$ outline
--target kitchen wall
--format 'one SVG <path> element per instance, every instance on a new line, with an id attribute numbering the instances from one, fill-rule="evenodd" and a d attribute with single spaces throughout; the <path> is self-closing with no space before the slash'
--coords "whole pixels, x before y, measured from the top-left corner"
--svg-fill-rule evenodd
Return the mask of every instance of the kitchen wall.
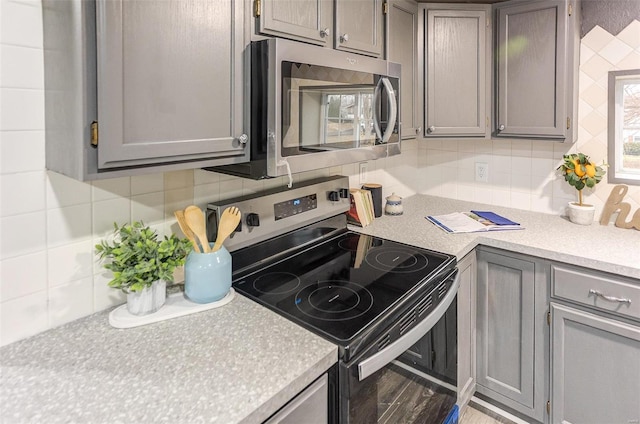
<path id="1" fill-rule="evenodd" d="M 95 262 L 93 246 L 118 223 L 144 219 L 162 234 L 178 230 L 172 212 L 193 203 L 204 206 L 207 202 L 285 184 L 284 178 L 262 181 L 245 180 L 199 170 L 174 172 L 83 183 L 46 170 L 44 152 L 44 96 L 41 3 L 36 0 L 0 0 L 0 346 L 124 302 L 123 294 L 107 287 L 108 277 Z M 383 184 L 386 196 L 394 191 L 404 197 L 419 192 L 553 213 L 558 213 L 575 194 L 552 174 L 563 153 L 576 146 L 522 141 L 470 142 L 459 140 L 440 142 L 414 140 L 403 143 L 403 155 L 370 162 L 368 180 Z M 606 156 L 606 73 L 610 69 L 640 68 L 640 24 L 636 21 L 615 38 L 597 27 L 583 39 L 580 87 L 580 136 L 577 147 L 598 161 Z M 294 176 L 297 181 L 323 175 L 343 174 L 351 176 L 351 186 L 359 186 L 358 165 L 354 164 Z M 490 163 L 490 183 L 480 184 L 472 182 L 475 161 Z M 610 188 L 602 182 L 589 200 L 599 205 L 606 199 Z M 640 191 L 634 187 L 627 196 L 635 209 L 640 206 Z"/>

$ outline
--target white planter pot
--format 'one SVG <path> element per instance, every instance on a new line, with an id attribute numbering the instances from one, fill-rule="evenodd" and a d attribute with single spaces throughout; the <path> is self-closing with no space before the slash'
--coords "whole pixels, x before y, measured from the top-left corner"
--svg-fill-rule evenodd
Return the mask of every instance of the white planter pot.
<path id="1" fill-rule="evenodd" d="M 163 306 L 166 300 L 166 282 L 163 280 L 157 280 L 150 287 L 146 287 L 141 291 L 127 293 L 127 310 L 134 315 L 146 315 L 157 311 Z"/>
<path id="2" fill-rule="evenodd" d="M 568 216 L 570 221 L 577 224 L 584 225 L 590 225 L 594 222 L 595 207 L 592 205 L 583 205 L 581 206 L 571 201 L 568 205 Z"/>

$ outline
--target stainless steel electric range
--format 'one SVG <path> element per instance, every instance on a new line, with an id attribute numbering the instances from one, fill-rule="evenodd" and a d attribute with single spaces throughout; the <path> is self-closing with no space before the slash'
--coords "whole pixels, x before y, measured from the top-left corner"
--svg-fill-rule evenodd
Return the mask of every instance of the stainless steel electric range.
<path id="1" fill-rule="evenodd" d="M 457 423 L 456 371 L 457 349 L 456 293 L 459 283 L 456 257 L 347 230 L 345 212 L 349 208 L 348 177 L 332 177 L 301 183 L 291 189 L 279 189 L 218 202 L 208 205 L 208 222 L 209 238 L 214 240 L 218 217 L 227 206 L 238 206 L 243 213 L 243 220 L 227 245 L 233 257 L 233 287 L 242 294 L 336 344 L 339 349 L 338 365 L 331 370 L 329 415 L 335 423 Z"/>

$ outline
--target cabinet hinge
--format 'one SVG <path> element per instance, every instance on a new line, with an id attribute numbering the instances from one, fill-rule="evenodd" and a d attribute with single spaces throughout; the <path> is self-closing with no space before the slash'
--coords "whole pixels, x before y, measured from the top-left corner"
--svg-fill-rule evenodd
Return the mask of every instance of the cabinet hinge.
<path id="1" fill-rule="evenodd" d="M 388 14 L 388 9 L 389 7 L 388 2 L 384 2 L 386 3 L 383 3 L 383 14 Z"/>
<path id="2" fill-rule="evenodd" d="M 568 15 L 571 16 L 572 16 L 573 11 L 573 7 L 572 3 L 569 3 L 568 8 Z"/>
<path id="3" fill-rule="evenodd" d="M 546 408 L 547 413 L 549 416 L 550 412 L 550 401 L 547 401 Z"/>
<path id="4" fill-rule="evenodd" d="M 260 17 L 261 15 L 261 0 L 255 0 L 254 3 L 254 13 L 255 17 Z"/>
<path id="5" fill-rule="evenodd" d="M 94 120 L 91 124 L 90 129 L 90 142 L 91 146 L 96 147 L 98 146 L 98 138 L 99 140 L 98 133 L 98 122 Z"/>
<path id="6" fill-rule="evenodd" d="M 547 324 L 550 325 L 551 325 L 551 313 L 549 310 L 547 313 Z"/>
<path id="7" fill-rule="evenodd" d="M 567 121 L 566 125 L 567 124 L 566 128 L 569 129 L 571 128 L 571 118 L 569 117 L 567 117 Z"/>

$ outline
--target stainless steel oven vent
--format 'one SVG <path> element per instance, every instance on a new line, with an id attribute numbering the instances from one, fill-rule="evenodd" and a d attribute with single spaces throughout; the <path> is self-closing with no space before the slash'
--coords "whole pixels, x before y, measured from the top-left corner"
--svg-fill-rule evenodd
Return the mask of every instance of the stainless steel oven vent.
<path id="1" fill-rule="evenodd" d="M 438 297 L 441 298 L 445 296 L 447 292 L 447 289 L 446 282 L 441 282 L 437 289 L 438 293 Z"/>
<path id="2" fill-rule="evenodd" d="M 378 351 L 379 351 L 383 349 L 390 343 L 391 339 L 390 335 L 388 332 L 382 339 L 378 341 L 377 345 Z"/>
<path id="3" fill-rule="evenodd" d="M 416 320 L 416 308 L 415 308 L 410 312 L 401 320 L 400 327 L 400 335 L 404 334 L 405 332 L 415 324 Z"/>
<path id="4" fill-rule="evenodd" d="M 433 299 L 431 295 L 429 295 L 418 304 L 416 308 L 417 310 L 418 317 L 420 317 L 421 316 L 431 308 L 433 304 Z"/>

